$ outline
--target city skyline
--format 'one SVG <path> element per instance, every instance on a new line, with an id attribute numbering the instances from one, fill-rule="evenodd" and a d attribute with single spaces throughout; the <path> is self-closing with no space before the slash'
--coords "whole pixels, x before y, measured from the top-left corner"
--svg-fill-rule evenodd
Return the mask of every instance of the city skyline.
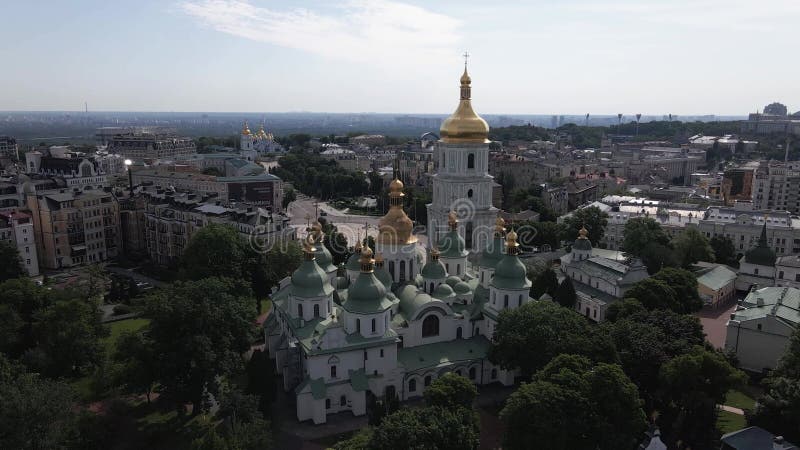
<path id="1" fill-rule="evenodd" d="M 0 111 L 82 110 L 86 101 L 91 111 L 352 112 L 446 114 L 452 109 L 465 50 L 469 51 L 475 105 L 486 114 L 598 114 L 691 115 L 710 114 L 743 116 L 777 100 L 787 105 L 792 113 L 800 109 L 800 94 L 790 79 L 800 63 L 785 58 L 792 50 L 791 24 L 800 19 L 800 5 L 790 1 L 772 0 L 757 3 L 717 0 L 637 3 L 623 0 L 603 3 L 581 1 L 488 5 L 479 2 L 349 1 L 334 6 L 323 2 L 284 3 L 275 1 L 191 0 L 164 2 L 146 1 L 124 6 L 94 1 L 49 6 L 7 5 L 9 16 L 36 17 L 37 25 L 12 20 L 0 33 L 4 40 L 15 44 L 0 50 L 7 67 L 0 74 Z M 754 83 L 768 74 L 769 83 Z"/>

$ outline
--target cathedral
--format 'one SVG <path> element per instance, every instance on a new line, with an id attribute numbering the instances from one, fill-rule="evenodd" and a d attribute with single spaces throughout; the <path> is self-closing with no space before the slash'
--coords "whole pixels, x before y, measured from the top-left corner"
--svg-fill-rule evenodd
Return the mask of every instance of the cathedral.
<path id="1" fill-rule="evenodd" d="M 283 147 L 279 143 L 275 142 L 273 135 L 265 131 L 263 123 L 257 132 L 253 133 L 249 128 L 248 123 L 245 121 L 243 127 L 240 133 L 240 155 L 249 161 L 253 161 L 259 156 L 283 151 Z"/>
<path id="2" fill-rule="evenodd" d="M 304 261 L 292 275 L 282 281 L 273 298 L 273 309 L 264 325 L 268 348 L 287 391 L 295 392 L 297 420 L 325 424 L 327 415 L 348 411 L 355 415 L 364 415 L 370 399 L 398 397 L 401 401 L 420 397 L 433 380 L 451 371 L 479 385 L 494 383 L 513 384 L 515 374 L 489 362 L 488 351 L 499 313 L 531 301 L 525 265 L 520 259 L 516 232 L 508 231 L 491 202 L 492 177 L 488 173 L 488 124 L 474 112 L 471 103 L 471 81 L 466 68 L 461 78 L 460 102 L 456 111 L 442 124 L 436 150 L 440 168 L 433 181 L 433 201 L 428 207 L 429 219 L 428 246 L 421 245 L 414 233 L 413 224 L 403 209 L 404 185 L 396 176 L 389 186 L 390 209 L 380 222 L 375 238 L 375 250 L 366 245 L 367 239 L 357 242 L 347 263 L 335 268 L 330 252 L 324 246 L 320 223 L 312 225 L 303 241 Z M 477 256 L 477 264 L 467 263 L 471 252 Z"/>

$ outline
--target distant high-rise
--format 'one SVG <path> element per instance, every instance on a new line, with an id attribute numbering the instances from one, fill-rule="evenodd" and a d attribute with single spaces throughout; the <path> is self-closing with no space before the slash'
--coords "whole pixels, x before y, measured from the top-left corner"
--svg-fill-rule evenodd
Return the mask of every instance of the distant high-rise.
<path id="1" fill-rule="evenodd" d="M 108 147 L 109 153 L 119 154 L 125 157 L 137 160 L 152 160 L 170 158 L 182 155 L 188 155 L 196 153 L 196 146 L 192 138 L 186 137 L 182 137 L 172 134 L 138 133 L 137 132 L 115 135 L 111 140 Z"/>
<path id="2" fill-rule="evenodd" d="M 18 155 L 18 149 L 16 139 L 8 136 L 0 136 L 0 158 L 11 158 L 16 159 Z"/>

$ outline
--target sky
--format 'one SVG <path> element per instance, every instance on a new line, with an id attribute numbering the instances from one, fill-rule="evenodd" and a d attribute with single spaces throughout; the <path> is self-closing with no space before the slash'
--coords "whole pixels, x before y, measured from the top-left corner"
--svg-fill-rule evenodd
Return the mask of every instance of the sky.
<path id="1" fill-rule="evenodd" d="M 490 0 L 320 0 L 316 1 L 238 0 L 3 0 L 0 6 L 0 62 L 0 110 L 82 110 L 86 101 L 90 110 L 151 111 L 450 113 L 458 103 L 458 83 L 467 50 L 473 86 L 473 105 L 480 114 L 702 114 L 743 115 L 779 100 L 793 111 L 800 110 L 800 60 L 798 56 L 797 25 L 800 21 L 800 0 Z"/>

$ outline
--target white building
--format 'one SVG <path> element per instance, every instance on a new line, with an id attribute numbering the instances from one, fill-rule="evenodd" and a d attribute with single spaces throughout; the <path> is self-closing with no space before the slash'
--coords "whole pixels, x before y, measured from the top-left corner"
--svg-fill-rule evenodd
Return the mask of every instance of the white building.
<path id="1" fill-rule="evenodd" d="M 792 287 L 800 289 L 800 255 L 789 255 L 777 258 L 775 269 L 776 274 L 775 281 L 777 286 L 788 287 Z"/>
<path id="2" fill-rule="evenodd" d="M 259 156 L 281 152 L 284 150 L 282 146 L 274 140 L 272 133 L 267 133 L 262 123 L 257 133 L 252 133 L 248 126 L 247 122 L 244 122 L 243 128 L 240 135 L 240 155 L 250 161 L 254 161 Z"/>
<path id="3" fill-rule="evenodd" d="M 333 274 L 329 253 L 323 247 L 321 227 L 315 224 L 304 241 L 305 260 L 292 276 L 283 280 L 273 296 L 274 307 L 265 324 L 265 333 L 270 354 L 275 357 L 276 369 L 283 375 L 284 388 L 295 392 L 298 421 L 311 420 L 316 424 L 326 422 L 328 414 L 347 411 L 363 416 L 370 397 L 398 397 L 402 400 L 420 397 L 433 380 L 449 372 L 464 376 L 477 385 L 496 383 L 512 385 L 515 374 L 491 363 L 487 357 L 499 313 L 506 309 L 514 309 L 529 301 L 530 282 L 527 278 L 525 265 L 519 260 L 517 236 L 513 231 L 506 235 L 502 220 L 493 216 L 494 229 L 489 243 L 480 254 L 479 274 L 467 268 L 467 247 L 456 212 L 450 211 L 437 219 L 447 224 L 450 230 L 432 241 L 429 259 L 414 234 L 412 224 L 402 208 L 403 183 L 396 177 L 390 184 L 390 210 L 381 220 L 375 243 L 377 255 L 366 244 L 358 243 L 355 254 Z M 467 154 L 479 155 L 489 127 L 481 136 L 478 132 L 469 138 L 481 142 L 468 148 L 460 147 L 464 155 L 456 155 L 457 147 L 446 146 L 450 165 L 448 187 L 434 191 L 433 206 L 448 205 L 440 196 L 471 180 L 477 192 L 487 178 L 467 166 Z M 474 123 L 476 115 L 461 117 L 457 113 L 446 122 L 452 131 L 464 129 Z M 468 75 L 462 76 L 462 101 L 459 111 L 468 103 Z M 453 166 L 462 168 L 463 173 L 455 173 Z M 490 203 L 485 211 L 495 211 Z M 456 163 L 464 156 L 464 164 Z"/>
<path id="4" fill-rule="evenodd" d="M 800 322 L 800 290 L 789 287 L 767 287 L 751 291 L 727 323 L 725 349 L 735 354 L 739 361 L 739 367 L 755 372 L 760 372 L 766 369 L 773 369 L 785 352 L 792 334 Z"/>
<path id="5" fill-rule="evenodd" d="M 0 212 L 0 240 L 5 240 L 17 248 L 23 267 L 31 277 L 40 275 L 33 223 L 30 215 L 22 212 Z"/>

